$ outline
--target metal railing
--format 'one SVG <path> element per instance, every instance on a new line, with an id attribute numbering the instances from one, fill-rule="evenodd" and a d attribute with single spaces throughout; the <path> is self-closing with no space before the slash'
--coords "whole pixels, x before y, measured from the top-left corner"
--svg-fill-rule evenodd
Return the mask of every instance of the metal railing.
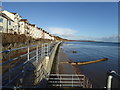
<path id="1" fill-rule="evenodd" d="M 24 76 L 25 72 L 30 70 L 31 68 L 31 63 L 35 66 L 37 67 L 40 63 L 42 63 L 42 61 L 45 56 L 50 56 L 54 47 L 55 46 L 57 42 L 53 42 L 55 43 L 47 43 L 36 45 L 35 45 L 24 47 L 14 49 L 2 51 L 0 51 L 0 53 L 7 53 L 9 54 L 8 61 L 1 63 L 0 66 L 2 66 L 4 70 L 5 66 L 7 67 L 5 72 L 3 72 L 2 78 L 2 82 L 3 86 L 6 86 L 11 85 L 11 82 L 13 85 L 14 81 L 15 83 L 17 78 L 17 81 Z M 13 51 L 23 50 L 23 52 L 25 48 L 26 49 L 26 53 L 22 54 L 21 54 L 18 56 L 14 58 L 11 58 L 10 55 Z M 45 73 L 46 73 L 44 69 L 41 64 L 42 72 Z M 20 58 L 24 57 L 26 58 L 22 59 Z M 39 71 L 39 70 L 35 72 L 35 73 Z M 20 59 L 19 61 L 17 60 Z"/>
<path id="2" fill-rule="evenodd" d="M 86 88 L 92 88 L 92 85 L 89 81 L 85 76 L 86 75 L 81 74 L 77 75 L 78 74 L 50 74 L 48 78 L 48 81 L 49 87 L 71 87 Z"/>
<path id="3" fill-rule="evenodd" d="M 111 71 L 107 73 L 108 75 L 107 86 L 107 90 L 111 90 L 112 82 L 113 77 L 118 79 L 120 82 L 120 75 L 114 71 Z"/>

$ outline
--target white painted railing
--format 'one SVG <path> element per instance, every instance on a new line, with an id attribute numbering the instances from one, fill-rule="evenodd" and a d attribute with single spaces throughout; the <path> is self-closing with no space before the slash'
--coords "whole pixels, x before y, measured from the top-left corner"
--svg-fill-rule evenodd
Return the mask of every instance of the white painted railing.
<path id="1" fill-rule="evenodd" d="M 114 71 L 111 71 L 109 72 L 108 73 L 107 87 L 107 90 L 111 90 L 112 86 L 111 88 L 112 84 L 112 81 L 113 77 L 118 79 L 119 83 L 120 81 L 120 75 Z M 120 88 L 119 87 L 119 89 L 120 89 Z"/>
<path id="2" fill-rule="evenodd" d="M 29 65 L 31 62 L 36 68 L 40 65 L 41 65 L 39 69 L 40 70 L 36 70 L 35 73 L 37 77 L 36 78 L 40 77 L 39 78 L 39 80 L 37 78 L 37 82 L 40 81 L 42 77 L 40 76 L 42 75 L 38 75 L 38 71 L 39 73 L 40 74 L 44 74 L 44 75 L 46 74 L 47 75 L 46 69 L 45 71 L 44 68 L 45 70 L 44 66 L 45 62 L 44 64 L 43 60 L 46 56 L 50 56 L 52 52 L 54 47 L 57 43 L 58 42 L 53 42 L 55 43 L 47 43 L 36 45 L 35 45 L 24 47 L 14 49 L 2 51 L 0 51 L 0 53 L 8 53 L 9 55 L 9 60 L 0 64 L 1 67 L 2 65 L 2 67 L 6 65 L 10 65 L 7 67 L 7 71 L 5 72 L 3 72 L 2 79 L 3 86 L 8 86 L 12 83 L 17 79 L 22 77 L 27 70 L 30 70 L 31 67 Z M 13 51 L 23 50 L 26 49 L 27 49 L 27 52 L 24 54 L 19 55 L 18 57 L 12 58 L 10 57 L 10 53 L 11 55 Z M 21 63 L 16 63 L 18 62 L 17 60 L 20 59 Z M 19 58 L 23 58 L 21 57 L 26 57 L 25 60 Z M 31 48 L 33 48 L 35 49 L 31 51 Z M 15 62 L 15 65 L 12 64 L 14 64 Z"/>

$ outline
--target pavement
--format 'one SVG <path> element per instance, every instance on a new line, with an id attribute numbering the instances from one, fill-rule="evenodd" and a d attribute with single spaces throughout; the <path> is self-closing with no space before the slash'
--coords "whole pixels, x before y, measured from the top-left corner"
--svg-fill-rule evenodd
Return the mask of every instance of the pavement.
<path id="1" fill-rule="evenodd" d="M 64 64 L 60 62 L 65 62 L 70 61 L 69 57 L 66 55 L 61 45 L 58 52 L 58 58 L 57 56 L 58 62 L 58 68 L 57 73 L 62 74 L 76 74 L 75 69 L 71 64 Z"/>

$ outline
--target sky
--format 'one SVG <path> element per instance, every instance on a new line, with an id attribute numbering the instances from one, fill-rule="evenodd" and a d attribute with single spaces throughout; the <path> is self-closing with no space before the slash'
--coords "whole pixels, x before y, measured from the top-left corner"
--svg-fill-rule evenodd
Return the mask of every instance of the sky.
<path id="1" fill-rule="evenodd" d="M 20 16 L 21 14 L 22 18 L 27 19 L 31 24 L 35 24 L 39 27 L 42 28 L 52 34 L 55 35 L 59 36 L 63 38 L 75 40 L 90 40 L 107 41 L 114 42 L 112 41 L 117 41 L 118 33 L 118 3 L 116 2 L 3 2 L 2 5 L 3 10 L 6 10 L 10 12 L 17 12 Z"/>

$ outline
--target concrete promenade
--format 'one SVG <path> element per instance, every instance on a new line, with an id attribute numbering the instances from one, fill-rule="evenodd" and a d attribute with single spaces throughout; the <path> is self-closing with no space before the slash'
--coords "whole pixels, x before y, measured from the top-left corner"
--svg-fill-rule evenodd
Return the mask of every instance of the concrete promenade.
<path id="1" fill-rule="evenodd" d="M 70 60 L 66 54 L 65 54 L 63 49 L 61 45 L 58 52 L 58 57 L 57 58 L 58 62 L 57 73 L 60 74 L 76 74 L 75 70 L 75 66 L 74 68 L 71 64 L 64 64 L 60 63 L 63 62 L 70 61 Z"/>

